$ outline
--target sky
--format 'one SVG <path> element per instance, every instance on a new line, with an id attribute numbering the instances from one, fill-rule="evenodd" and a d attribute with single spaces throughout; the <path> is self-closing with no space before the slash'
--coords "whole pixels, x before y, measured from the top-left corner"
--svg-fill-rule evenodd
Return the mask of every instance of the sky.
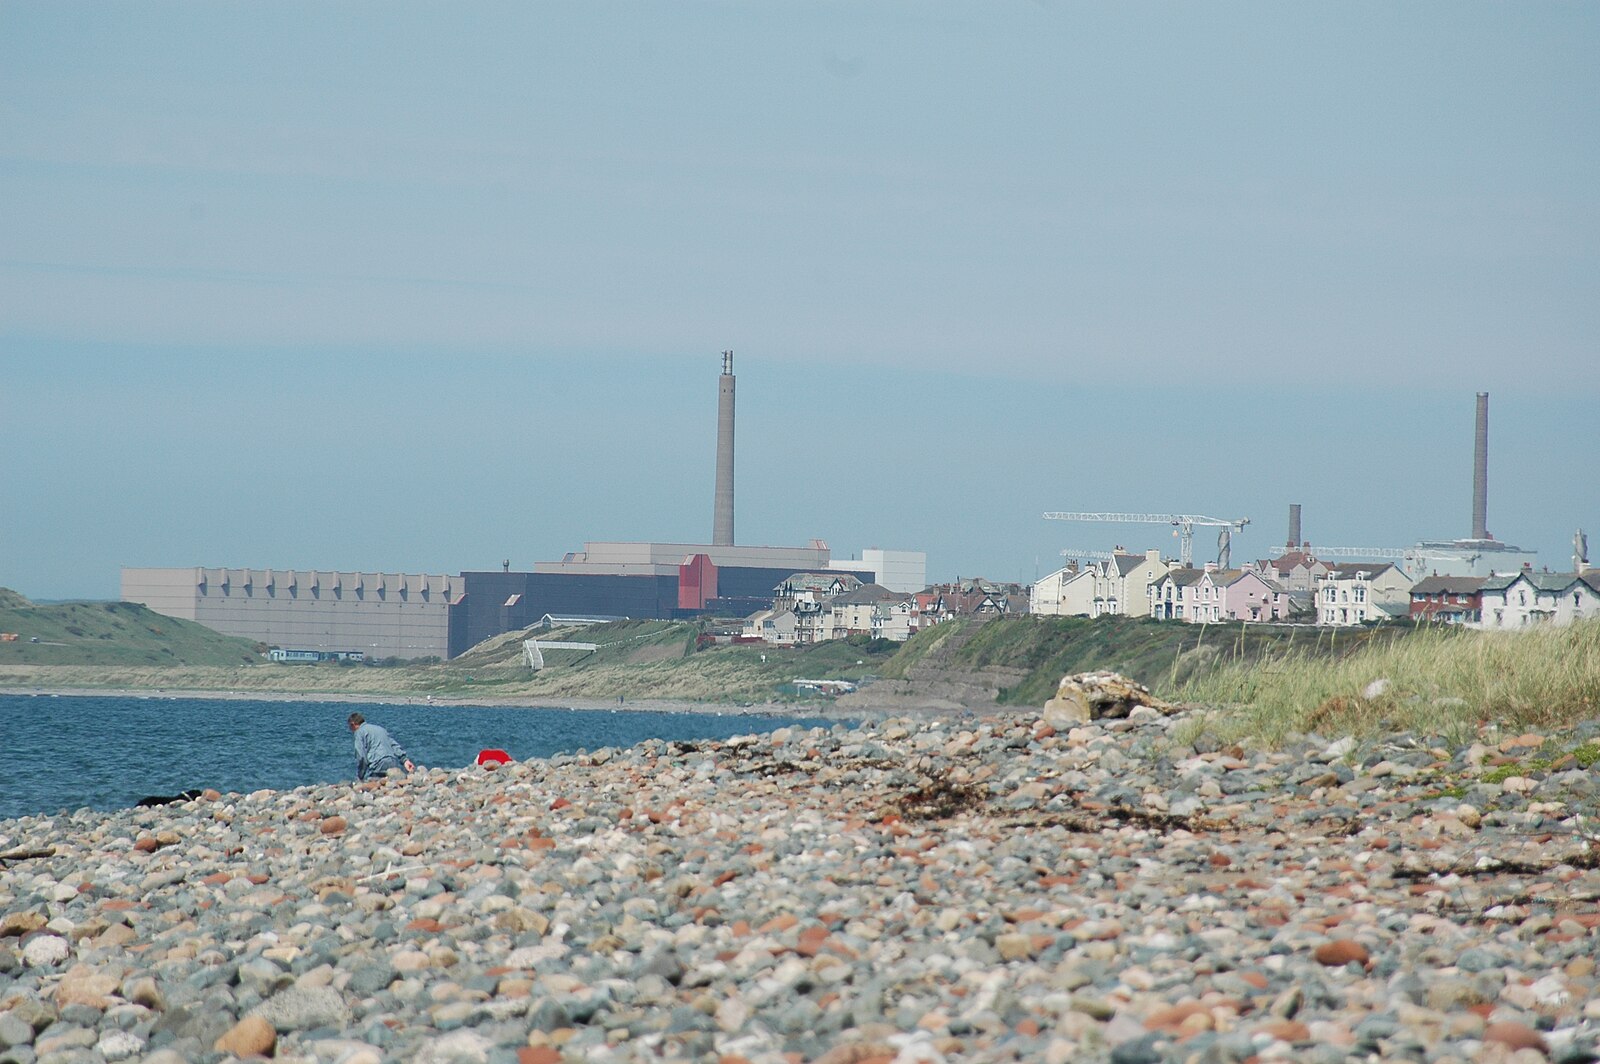
<path id="1" fill-rule="evenodd" d="M 1288 504 L 1299 503 L 1313 544 L 1394 547 L 1470 534 L 1474 393 L 1491 393 L 1489 530 L 1567 569 L 1574 529 L 1600 527 L 1600 5 L 1572 3 L 708 3 L 6 3 L 0 4 L 0 584 L 39 600 L 117 597 L 122 566 L 213 566 L 448 573 L 557 559 L 589 540 L 710 540 L 719 352 L 736 351 L 738 542 L 927 551 L 929 579 L 1031 580 L 1060 566 L 1062 549 L 1177 547 L 1166 526 L 1046 522 L 1048 510 L 1134 511 L 1250 518 L 1233 558 L 1266 557 L 1286 538 Z"/>

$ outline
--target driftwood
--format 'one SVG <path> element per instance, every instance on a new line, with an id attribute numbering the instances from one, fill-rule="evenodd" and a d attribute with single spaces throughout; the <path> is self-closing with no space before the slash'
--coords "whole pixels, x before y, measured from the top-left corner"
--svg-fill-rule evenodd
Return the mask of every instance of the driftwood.
<path id="1" fill-rule="evenodd" d="M 53 856 L 56 852 L 52 846 L 40 849 L 15 850 L 0 854 L 0 865 L 8 862 Z"/>

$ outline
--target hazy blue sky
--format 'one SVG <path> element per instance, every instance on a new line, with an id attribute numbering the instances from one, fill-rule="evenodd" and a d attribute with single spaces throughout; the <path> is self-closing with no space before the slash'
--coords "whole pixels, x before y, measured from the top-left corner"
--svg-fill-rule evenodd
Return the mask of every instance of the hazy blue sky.
<path id="1" fill-rule="evenodd" d="M 0 27 L 0 583 L 39 598 L 115 596 L 122 564 L 456 571 L 555 558 L 591 539 L 709 539 L 718 353 L 739 352 L 738 540 L 927 550 L 930 576 L 1028 579 L 1057 567 L 1061 547 L 1169 546 L 1168 530 L 1045 523 L 1047 509 L 1186 511 L 1252 519 L 1234 558 L 1264 555 L 1284 538 L 1287 504 L 1300 501 L 1313 542 L 1394 546 L 1469 533 L 1473 392 L 1492 392 L 1490 530 L 1565 567 L 1574 527 L 1600 530 L 1600 5 L 991 3 L 87 4 L 6 0 Z"/>

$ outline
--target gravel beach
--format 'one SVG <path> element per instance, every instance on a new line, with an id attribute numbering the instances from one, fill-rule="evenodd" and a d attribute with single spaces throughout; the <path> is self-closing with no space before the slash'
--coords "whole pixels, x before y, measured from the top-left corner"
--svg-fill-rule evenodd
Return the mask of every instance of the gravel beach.
<path id="1" fill-rule="evenodd" d="M 497 767 L 435 768 L 374 783 L 203 797 L 160 807 L 0 821 L 0 1064 L 215 1061 L 259 1055 L 304 1062 L 714 1061 L 757 1064 L 971 1061 L 1592 1061 L 1600 1044 L 1600 843 L 1595 840 L 1599 770 L 1571 752 L 1600 735 L 1594 723 L 1556 736 L 1489 732 L 1455 749 L 1405 734 L 1370 743 L 1310 735 L 1272 753 L 1220 746 L 1190 714 L 1137 709 L 1126 719 L 1054 726 L 1038 712 L 889 719 L 691 744 L 656 742 Z"/>

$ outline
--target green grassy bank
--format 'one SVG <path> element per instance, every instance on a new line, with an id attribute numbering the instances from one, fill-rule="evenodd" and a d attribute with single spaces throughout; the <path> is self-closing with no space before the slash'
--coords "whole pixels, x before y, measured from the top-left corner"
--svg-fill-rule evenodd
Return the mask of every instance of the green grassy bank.
<path id="1" fill-rule="evenodd" d="M 1176 697 L 1220 708 L 1216 724 L 1219 732 L 1271 742 L 1297 730 L 1357 735 L 1398 729 L 1465 739 L 1487 722 L 1533 727 L 1560 726 L 1600 716 L 1600 619 L 1562 627 L 1541 627 L 1515 632 L 1464 631 L 1433 628 L 1410 631 L 1405 638 L 1374 642 L 1353 654 L 1318 657 L 1303 650 L 1260 663 L 1229 663 L 1191 678 L 1175 690 Z"/>
<path id="2" fill-rule="evenodd" d="M 225 636 L 196 623 L 163 616 L 137 604 L 96 602 L 37 605 L 13 591 L 0 588 L 0 633 L 17 636 L 13 639 L 0 639 L 0 668 L 10 665 L 83 666 L 105 667 L 236 666 L 260 661 L 263 647 L 253 641 Z"/>

